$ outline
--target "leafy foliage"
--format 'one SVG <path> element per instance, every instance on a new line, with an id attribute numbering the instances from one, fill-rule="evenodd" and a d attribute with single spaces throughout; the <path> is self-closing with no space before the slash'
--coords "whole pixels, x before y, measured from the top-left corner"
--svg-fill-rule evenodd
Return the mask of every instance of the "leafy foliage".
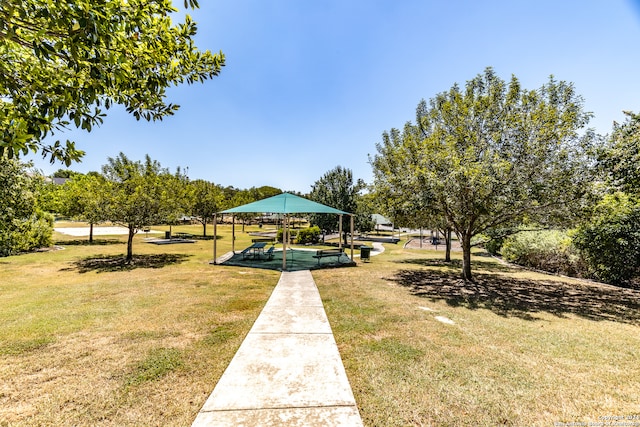
<path id="1" fill-rule="evenodd" d="M 613 284 L 627 284 L 635 277 L 640 275 L 640 223 L 640 115 L 625 111 L 626 121 L 622 124 L 614 123 L 613 131 L 609 137 L 607 145 L 598 149 L 598 168 L 605 178 L 598 182 L 598 188 L 604 193 L 591 212 L 591 217 L 578 228 L 574 241 L 588 265 L 591 277 Z"/>
<path id="2" fill-rule="evenodd" d="M 581 261 L 572 246 L 571 239 L 567 233 L 559 230 L 547 230 L 529 231 L 521 231 L 506 238 L 501 248 L 501 253 L 506 260 L 531 268 L 574 276 L 582 271 Z"/>
<path id="3" fill-rule="evenodd" d="M 282 243 L 284 239 L 284 228 L 278 228 L 276 236 L 276 240 L 280 243 Z M 287 231 L 290 240 L 295 240 L 297 236 L 298 232 L 298 231 L 293 229 L 289 229 L 288 232 Z"/>
<path id="4" fill-rule="evenodd" d="M 583 137 L 577 132 L 588 123 L 590 115 L 582 110 L 583 101 L 570 83 L 559 82 L 552 78 L 538 90 L 524 90 L 514 75 L 508 84 L 500 79 L 490 67 L 467 83 L 464 89 L 455 84 L 449 91 L 438 94 L 428 102 L 423 101 L 418 105 L 415 124 L 407 123 L 402 131 L 384 132 L 382 143 L 377 145 L 378 153 L 372 160 L 376 179 L 375 185 L 388 194 L 402 195 L 408 202 L 405 212 L 429 212 L 437 219 L 444 220 L 457 234 L 463 249 L 463 278 L 471 279 L 470 251 L 472 237 L 489 229 L 510 227 L 526 220 L 547 224 L 560 224 L 580 212 L 582 198 L 590 187 L 591 146 L 595 138 L 589 131 Z"/>
<path id="5" fill-rule="evenodd" d="M 14 159 L 9 159 L 4 156 L 0 156 L 0 257 L 51 245 L 53 217 L 43 212 L 38 206 L 36 192 L 43 178 L 38 175 L 29 173 L 27 164 L 22 163 Z"/>
<path id="6" fill-rule="evenodd" d="M 72 178 L 63 185 L 61 193 L 59 205 L 60 213 L 76 220 L 85 221 L 92 225 L 107 220 L 109 216 L 110 201 L 109 197 L 110 193 L 110 182 L 106 181 L 100 174 L 74 174 Z M 89 240 L 93 242 L 93 235 L 90 234 Z"/>
<path id="7" fill-rule="evenodd" d="M 418 145 L 404 145 L 404 135 L 410 135 L 413 131 L 412 123 L 406 123 L 404 133 L 395 128 L 383 134 L 381 143 L 376 144 L 378 154 L 369 159 L 373 169 L 374 177 L 373 194 L 377 211 L 390 218 L 395 225 L 402 227 L 421 228 L 419 227 L 441 228 L 442 222 L 440 214 L 436 208 L 435 201 L 432 195 L 415 168 L 421 155 Z"/>
<path id="8" fill-rule="evenodd" d="M 59 160 L 68 165 L 85 154 L 68 139 L 65 145 L 58 140 L 49 146 L 42 142 L 45 138 L 72 126 L 88 131 L 103 123 L 105 111 L 115 104 L 123 105 L 136 119 L 159 120 L 175 112 L 179 106 L 166 102 L 166 89 L 176 84 L 201 82 L 218 74 L 224 64 L 224 54 L 198 51 L 193 42 L 197 30 L 195 22 L 187 14 L 182 24 L 172 25 L 171 14 L 176 11 L 170 0 L 121 0 L 59 2 L 46 0 L 3 0 L 0 4 L 0 127 L 2 134 L 0 153 L 12 157 L 32 151 L 39 152 L 53 162 Z M 197 7 L 197 1 L 189 0 L 184 6 Z"/>
<path id="9" fill-rule="evenodd" d="M 518 231 L 514 228 L 503 229 L 497 228 L 487 230 L 481 234 L 477 234 L 472 240 L 472 245 L 477 246 L 482 246 L 488 252 L 493 255 L 499 255 L 502 247 L 506 238 Z"/>
<path id="10" fill-rule="evenodd" d="M 601 151 L 599 160 L 601 168 L 607 173 L 613 185 L 614 186 L 626 192 L 640 195 L 640 114 L 636 114 L 629 112 L 624 112 L 628 119 L 621 125 L 616 123 L 610 138 L 609 144 L 606 149 Z"/>
<path id="11" fill-rule="evenodd" d="M 357 230 L 368 231 L 374 228 L 371 218 L 372 212 L 368 211 L 366 201 L 361 194 L 366 186 L 362 179 L 354 183 L 352 170 L 338 166 L 328 172 L 313 185 L 309 198 L 314 201 L 347 212 L 354 213 L 354 225 Z M 310 214 L 310 222 L 322 230 L 335 231 L 339 229 L 339 219 L 333 214 Z M 343 237 L 346 245 L 346 238 L 350 225 L 350 218 L 343 214 L 342 223 Z"/>
<path id="12" fill-rule="evenodd" d="M 51 176 L 54 178 L 71 178 L 77 175 L 80 175 L 80 173 L 67 169 L 58 169 L 58 170 L 54 172 Z"/>
<path id="13" fill-rule="evenodd" d="M 230 205 L 235 206 L 239 206 L 250 203 L 256 201 L 255 197 L 256 193 L 252 191 L 248 190 L 238 190 L 233 194 Z M 234 215 L 242 221 L 242 230 L 244 233 L 244 227 L 246 222 L 253 219 L 258 215 L 255 213 L 238 213 Z"/>
<path id="14" fill-rule="evenodd" d="M 618 192 L 611 195 L 606 195 L 596 208 L 595 212 L 590 221 L 579 227 L 574 238 L 574 244 L 580 251 L 586 262 L 593 277 L 611 284 L 624 284 L 634 277 L 640 275 L 640 202 L 623 193 Z"/>
<path id="15" fill-rule="evenodd" d="M 145 163 L 128 159 L 122 152 L 117 157 L 108 159 L 108 164 L 103 166 L 103 174 L 110 184 L 110 190 L 107 216 L 107 220 L 125 225 L 129 230 L 127 261 L 132 261 L 132 248 L 133 236 L 146 225 L 175 222 L 180 215 L 185 212 L 187 199 L 186 176 L 179 170 L 173 175 L 159 163 L 146 156 Z"/>
<path id="16" fill-rule="evenodd" d="M 314 244 L 319 242 L 320 238 L 321 231 L 318 226 L 311 226 L 313 227 L 303 228 L 297 231 L 296 242 L 299 244 Z"/>
<path id="17" fill-rule="evenodd" d="M 216 212 L 224 209 L 225 205 L 225 201 L 224 192 L 221 186 L 215 184 L 204 180 L 196 180 L 189 183 L 189 188 L 191 200 L 191 212 L 203 226 L 203 236 L 206 236 L 206 226 L 207 222 L 212 220 Z"/>

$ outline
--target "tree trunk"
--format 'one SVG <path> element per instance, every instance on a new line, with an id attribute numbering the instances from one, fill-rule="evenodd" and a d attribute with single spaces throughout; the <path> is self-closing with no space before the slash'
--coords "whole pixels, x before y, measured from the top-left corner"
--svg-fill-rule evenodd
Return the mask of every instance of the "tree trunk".
<path id="1" fill-rule="evenodd" d="M 471 235 L 466 233 L 458 235 L 461 240 L 461 244 L 463 253 L 462 274 L 462 278 L 466 281 L 472 281 L 471 266 Z"/>
<path id="2" fill-rule="evenodd" d="M 129 230 L 127 246 L 127 252 L 126 263 L 129 264 L 132 262 L 132 250 L 133 238 L 135 234 L 135 229 L 133 226 L 129 226 Z"/>
<path id="3" fill-rule="evenodd" d="M 451 251 L 452 235 L 452 231 L 450 227 L 448 227 L 445 231 L 444 236 L 445 234 L 445 262 L 451 262 Z"/>
<path id="4" fill-rule="evenodd" d="M 207 238 L 206 237 L 206 218 L 203 222 L 203 237 Z"/>
<path id="5" fill-rule="evenodd" d="M 95 224 L 91 223 L 90 224 L 90 228 L 89 243 L 92 244 L 93 242 L 93 225 Z"/>

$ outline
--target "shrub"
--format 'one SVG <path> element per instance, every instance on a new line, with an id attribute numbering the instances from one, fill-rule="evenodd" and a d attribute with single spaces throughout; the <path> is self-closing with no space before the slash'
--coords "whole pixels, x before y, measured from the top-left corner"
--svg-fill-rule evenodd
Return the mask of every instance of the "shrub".
<path id="1" fill-rule="evenodd" d="M 501 250 L 502 246 L 504 242 L 504 239 L 500 238 L 498 239 L 492 239 L 485 243 L 484 246 L 485 248 L 490 254 L 495 255 L 499 254 Z"/>
<path id="2" fill-rule="evenodd" d="M 283 234 L 284 232 L 282 228 L 279 228 L 277 232 L 277 241 L 281 243 L 283 242 Z M 289 229 L 290 239 L 292 241 L 297 238 L 296 237 L 297 233 L 296 230 L 293 230 Z"/>
<path id="3" fill-rule="evenodd" d="M 22 232 L 19 238 L 19 244 L 16 246 L 22 251 L 30 251 L 36 249 L 50 246 L 52 243 L 54 217 L 52 214 L 37 210 L 31 217 L 30 219 L 22 224 Z"/>
<path id="4" fill-rule="evenodd" d="M 318 226 L 313 226 L 311 227 L 302 229 L 298 231 L 297 238 L 297 244 L 314 244 L 319 242 L 320 238 L 321 231 Z"/>
<path id="5" fill-rule="evenodd" d="M 571 239 L 567 233 L 559 230 L 543 230 L 539 231 L 521 231 L 505 239 L 501 251 L 503 257 L 507 260 L 523 266 L 542 270 L 554 273 L 559 273 L 573 276 L 581 274 L 583 268 L 580 258 L 571 245 Z"/>
<path id="6" fill-rule="evenodd" d="M 26 252 L 45 247 L 51 246 L 52 242 L 53 228 L 53 215 L 37 210 L 27 219 L 22 220 L 14 219 L 8 229 L 3 228 L 0 232 L 0 256 L 6 256 L 22 252 Z"/>
<path id="7" fill-rule="evenodd" d="M 472 245 L 479 245 L 485 248 L 490 254 L 495 255 L 500 254 L 503 245 L 506 237 L 510 232 L 514 231 L 510 229 L 496 229 L 494 230 L 489 230 L 482 234 L 477 235 L 472 241 Z"/>
<path id="8" fill-rule="evenodd" d="M 591 220 L 577 229 L 574 238 L 574 244 L 581 254 L 587 264 L 591 277 L 615 285 L 625 284 L 640 275 L 640 204 L 623 193 L 617 193 L 612 195 L 608 195 L 599 203 Z"/>
<path id="9" fill-rule="evenodd" d="M 30 173 L 28 169 L 31 165 L 21 163 L 16 160 L 0 156 L 0 256 L 6 256 L 51 245 L 53 217 L 38 208 L 38 202 L 37 193 L 41 186 L 42 179 L 39 175 Z"/>

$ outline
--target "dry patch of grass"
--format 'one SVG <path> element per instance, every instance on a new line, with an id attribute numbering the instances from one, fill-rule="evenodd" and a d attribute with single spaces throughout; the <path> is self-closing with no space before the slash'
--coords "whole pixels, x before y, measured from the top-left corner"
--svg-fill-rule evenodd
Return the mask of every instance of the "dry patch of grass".
<path id="1" fill-rule="evenodd" d="M 365 425 L 377 426 L 478 425 L 547 426 L 562 422 L 599 422 L 603 416 L 639 414 L 640 376 L 640 292 L 533 273 L 502 265 L 488 257 L 474 256 L 475 283 L 459 281 L 459 259 L 450 264 L 442 262 L 442 253 L 404 250 L 397 246 L 387 245 L 387 252 L 354 270 L 325 270 L 314 272 Z"/>
<path id="2" fill-rule="evenodd" d="M 279 277 L 278 272 L 211 266 L 212 242 L 204 240 L 192 244 L 157 246 L 144 243 L 144 235 L 139 235 L 134 245 L 135 268 L 119 264 L 126 250 L 125 237 L 109 237 L 109 245 L 65 245 L 63 236 L 59 242 L 63 250 L 4 258 L 0 276 L 0 359 L 0 425 L 22 426 L 41 425 L 190 425 L 264 305 Z M 223 251 L 229 250 L 230 240 L 224 229 L 219 244 Z M 239 241 L 251 239 L 245 235 L 239 235 Z M 198 231 L 184 227 L 186 232 Z"/>

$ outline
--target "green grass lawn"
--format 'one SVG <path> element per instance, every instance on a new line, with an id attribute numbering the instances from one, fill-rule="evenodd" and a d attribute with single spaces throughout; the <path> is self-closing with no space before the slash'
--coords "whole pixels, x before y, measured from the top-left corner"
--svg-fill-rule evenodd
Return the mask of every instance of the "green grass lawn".
<path id="1" fill-rule="evenodd" d="M 451 266 L 441 261 L 442 252 L 403 249 L 400 245 L 386 245 L 386 252 L 355 268 L 320 270 L 312 272 L 319 287 L 365 426 L 450 425 L 551 425 L 562 422 L 600 422 L 606 416 L 640 415 L 640 292 L 586 283 L 512 269 L 484 256 L 474 256 L 475 284 L 458 281 L 459 259 Z M 61 250 L 0 258 L 0 426 L 63 425 L 190 425 L 275 287 L 280 273 L 276 271 L 210 265 L 213 240 L 199 240 L 195 243 L 157 246 L 146 243 L 142 232 L 134 242 L 135 262 L 131 267 L 120 262 L 126 251 L 126 236 L 98 236 L 93 246 L 80 239 L 56 234 Z M 230 226 L 219 226 L 218 255 L 231 250 Z M 236 226 L 236 250 L 250 245 L 251 237 Z M 172 231 L 201 234 L 202 226 L 174 226 Z"/>

